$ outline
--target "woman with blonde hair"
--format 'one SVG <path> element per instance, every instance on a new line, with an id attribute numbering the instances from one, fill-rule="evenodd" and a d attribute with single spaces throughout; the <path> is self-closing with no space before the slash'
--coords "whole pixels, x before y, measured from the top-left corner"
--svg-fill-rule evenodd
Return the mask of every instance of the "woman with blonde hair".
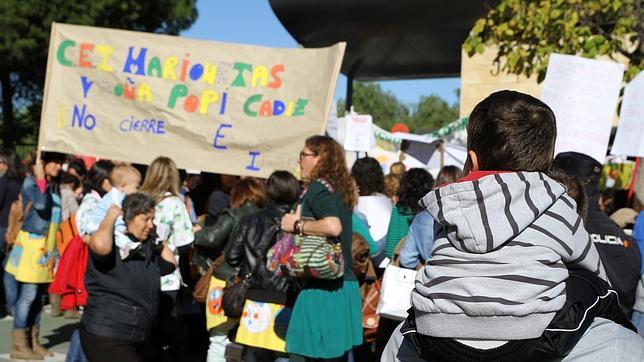
<path id="1" fill-rule="evenodd" d="M 173 317 L 178 295 L 184 279 L 189 280 L 189 272 L 188 255 L 191 245 L 194 240 L 193 227 L 190 217 L 183 201 L 179 195 L 180 180 L 178 170 L 174 160 L 162 156 L 157 158 L 150 164 L 140 191 L 145 193 L 152 197 L 156 202 L 154 217 L 153 221 L 156 228 L 157 241 L 162 242 L 174 253 L 178 268 L 172 273 L 161 278 L 161 296 L 159 308 L 159 340 L 154 347 L 152 353 L 176 354 L 178 345 L 171 343 L 178 321 Z"/>
<path id="2" fill-rule="evenodd" d="M 281 227 L 284 231 L 316 236 L 336 237 L 340 240 L 344 262 L 344 275 L 340 278 L 331 280 L 310 278 L 302 279 L 302 289 L 296 300 L 286 336 L 286 349 L 289 353 L 316 360 L 327 359 L 342 361 L 346 360 L 348 351 L 362 344 L 362 323 L 360 290 L 353 266 L 351 249 L 352 237 L 352 210 L 357 202 L 356 186 L 347 169 L 343 148 L 331 138 L 324 136 L 314 136 L 307 139 L 299 157 L 302 178 L 309 183 L 295 214 L 286 214 L 282 219 Z"/>

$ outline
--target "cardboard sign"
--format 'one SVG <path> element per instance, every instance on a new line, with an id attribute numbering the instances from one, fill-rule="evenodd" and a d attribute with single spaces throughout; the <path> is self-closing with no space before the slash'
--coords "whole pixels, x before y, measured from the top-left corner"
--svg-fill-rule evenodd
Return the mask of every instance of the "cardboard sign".
<path id="1" fill-rule="evenodd" d="M 297 156 L 306 138 L 324 131 L 345 47 L 343 42 L 327 48 L 305 49 L 281 49 L 195 40 L 172 36 L 53 23 L 52 27 L 38 149 L 93 156 L 147 164 L 160 155 L 171 157 L 182 168 L 230 174 L 266 177 L 273 171 L 280 169 L 294 171 L 297 166 Z"/>
<path id="2" fill-rule="evenodd" d="M 616 110 L 624 70 L 624 66 L 619 63 L 595 60 L 568 55 L 553 54 L 550 57 L 547 71 L 541 95 L 541 100 L 551 107 L 556 117 L 557 123 L 557 138 L 555 154 L 568 151 L 573 151 L 589 155 L 599 162 L 604 163 L 611 130 L 611 123 Z"/>

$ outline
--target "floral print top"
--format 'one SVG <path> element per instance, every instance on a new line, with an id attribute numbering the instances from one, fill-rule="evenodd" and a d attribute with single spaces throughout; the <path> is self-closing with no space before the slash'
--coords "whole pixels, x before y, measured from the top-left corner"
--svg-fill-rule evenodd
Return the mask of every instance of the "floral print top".
<path id="1" fill-rule="evenodd" d="M 154 224 L 156 228 L 157 240 L 163 242 L 174 252 L 176 261 L 178 266 L 179 261 L 178 248 L 190 244 L 194 241 L 193 226 L 189 215 L 185 205 L 179 197 L 175 196 L 170 193 L 166 193 L 161 201 L 156 205 L 155 209 Z M 161 276 L 161 287 L 162 291 L 171 291 L 178 290 L 182 283 L 178 267 L 173 273 L 166 276 Z"/>

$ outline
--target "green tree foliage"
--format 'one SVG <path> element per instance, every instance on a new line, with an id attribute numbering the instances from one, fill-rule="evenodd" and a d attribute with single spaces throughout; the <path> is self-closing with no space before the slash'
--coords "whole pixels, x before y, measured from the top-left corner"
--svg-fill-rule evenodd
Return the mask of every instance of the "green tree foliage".
<path id="1" fill-rule="evenodd" d="M 32 137 L 37 134 L 51 25 L 52 21 L 76 24 L 169 34 L 177 34 L 182 30 L 187 28 L 197 19 L 196 0 L 162 0 L 148 1 L 114 0 L 73 1 L 65 0 L 1 0 L 0 5 L 0 60 L 0 82 L 2 86 L 2 141 L 6 148 L 16 141 L 24 142 L 26 138 Z"/>
<path id="2" fill-rule="evenodd" d="M 500 48 L 493 63 L 498 69 L 510 73 L 530 76 L 537 73 L 539 83 L 544 79 L 550 53 L 575 54 L 590 58 L 604 55 L 612 58 L 619 54 L 629 59 L 629 65 L 625 77 L 627 82 L 644 69 L 644 0 L 501 0 L 486 16 L 476 22 L 462 47 L 470 56 L 483 52 L 486 44 L 495 44 Z"/>
<path id="3" fill-rule="evenodd" d="M 353 95 L 352 103 L 355 111 L 361 114 L 368 114 L 372 115 L 374 122 L 381 127 L 388 130 L 396 123 L 401 122 L 406 123 L 409 117 L 409 108 L 401 102 L 390 92 L 382 90 L 378 83 L 354 82 Z M 339 115 L 344 113 L 345 105 L 344 99 L 338 102 Z"/>
<path id="4" fill-rule="evenodd" d="M 459 109 L 458 104 L 450 105 L 444 100 L 438 96 L 434 95 L 420 97 L 420 101 L 412 117 L 409 127 L 417 133 L 427 133 L 436 130 L 457 119 L 459 115 Z"/>
<path id="5" fill-rule="evenodd" d="M 405 123 L 412 133 L 428 133 L 458 119 L 458 104 L 450 105 L 441 98 L 435 95 L 421 97 L 420 102 L 416 105 L 407 105 L 400 101 L 391 92 L 385 91 L 377 83 L 355 82 L 353 90 L 353 105 L 356 112 L 362 114 L 368 114 L 372 115 L 374 123 L 386 130 L 390 129 L 395 123 Z M 341 99 L 338 103 L 338 115 L 343 115 L 345 108 L 345 100 Z"/>

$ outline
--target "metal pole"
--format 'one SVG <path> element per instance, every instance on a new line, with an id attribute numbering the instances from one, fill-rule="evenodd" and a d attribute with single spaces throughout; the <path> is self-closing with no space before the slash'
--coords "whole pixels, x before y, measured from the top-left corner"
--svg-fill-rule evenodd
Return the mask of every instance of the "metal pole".
<path id="1" fill-rule="evenodd" d="M 347 77 L 347 86 L 346 101 L 345 110 L 348 111 L 350 110 L 352 105 L 353 87 L 353 76 L 354 75 L 350 74 Z"/>

